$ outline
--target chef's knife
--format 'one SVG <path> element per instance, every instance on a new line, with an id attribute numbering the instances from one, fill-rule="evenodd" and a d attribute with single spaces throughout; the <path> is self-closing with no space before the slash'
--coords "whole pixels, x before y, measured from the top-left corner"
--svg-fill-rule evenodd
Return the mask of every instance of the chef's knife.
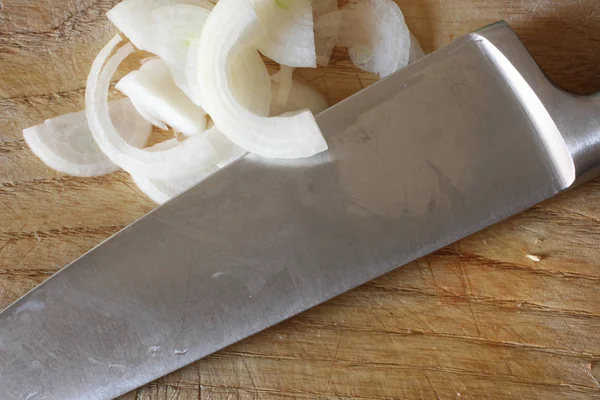
<path id="1" fill-rule="evenodd" d="M 105 399 L 115 397 L 222 348 L 544 200 L 600 172 L 600 98 L 578 97 L 560 91 L 548 81 L 517 37 L 505 23 L 498 23 L 466 36 L 324 112 L 316 118 L 330 146 L 330 151 L 302 161 L 275 161 L 249 155 L 136 222 L 80 258 L 0 314 L 0 392 L 5 400 Z"/>

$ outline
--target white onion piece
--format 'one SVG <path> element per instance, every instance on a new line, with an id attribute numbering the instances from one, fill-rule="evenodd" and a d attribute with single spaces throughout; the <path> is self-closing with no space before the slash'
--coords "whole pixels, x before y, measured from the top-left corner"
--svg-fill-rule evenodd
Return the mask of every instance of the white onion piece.
<path id="1" fill-rule="evenodd" d="M 333 12 L 337 10 L 338 2 L 337 0 L 312 0 L 312 7 L 314 16 L 317 20 L 324 15 Z"/>
<path id="2" fill-rule="evenodd" d="M 95 59 L 88 77 L 86 91 L 86 116 L 95 141 L 110 160 L 131 174 L 148 176 L 157 179 L 169 179 L 188 174 L 192 171 L 203 170 L 218 162 L 218 156 L 213 147 L 204 135 L 197 135 L 193 136 L 171 149 L 155 152 L 150 152 L 132 147 L 123 140 L 115 129 L 108 112 L 107 99 L 109 86 L 111 78 L 121 62 L 134 50 L 130 43 L 117 50 L 103 68 L 104 61 L 108 59 L 111 52 L 122 39 L 117 34 L 100 52 Z"/>
<path id="3" fill-rule="evenodd" d="M 317 65 L 327 67 L 331 57 L 332 52 L 339 40 L 340 30 L 342 23 L 342 15 L 339 10 L 321 16 L 321 18 L 317 19 L 314 27 L 315 37 L 316 59 Z"/>
<path id="4" fill-rule="evenodd" d="M 78 111 L 47 120 L 42 124 L 23 130 L 24 139 L 34 154 L 48 166 L 53 169 L 66 174 L 85 177 L 105 175 L 116 171 L 120 168 L 110 161 L 97 146 L 88 127 L 85 111 Z M 151 132 L 151 125 L 138 114 L 129 100 L 125 98 L 109 103 L 109 110 L 111 118 L 115 121 L 115 128 L 122 136 L 124 140 L 132 146 L 140 148 L 145 145 Z"/>
<path id="5" fill-rule="evenodd" d="M 199 91 L 200 106 L 207 111 L 220 131 L 236 144 L 248 151 L 270 158 L 294 158 L 311 156 L 327 149 L 327 145 L 313 116 L 309 111 L 304 111 L 292 116 L 267 118 L 256 115 L 240 104 L 235 98 L 227 72 L 231 61 L 243 38 L 248 38 L 253 29 L 257 29 L 258 19 L 253 9 L 247 0 L 220 0 L 207 20 L 198 46 L 197 75 L 197 86 L 203 89 Z"/>
<path id="6" fill-rule="evenodd" d="M 188 136 L 194 135 L 204 131 L 206 127 L 206 113 L 192 102 L 174 82 L 168 67 L 162 59 L 153 59 L 143 64 L 141 68 L 128 74 L 117 83 L 116 88 L 129 97 L 140 114 L 146 118 L 149 122 L 166 130 L 168 125 L 176 131 Z"/>
<path id="7" fill-rule="evenodd" d="M 257 50 L 250 47 L 244 47 L 235 51 L 232 57 L 232 61 L 229 65 L 228 72 L 229 83 L 235 98 L 240 104 L 256 115 L 265 117 L 269 116 L 272 99 L 271 78 L 265 65 Z M 205 133 L 208 139 L 216 150 L 219 156 L 217 166 L 221 168 L 236 160 L 248 152 L 232 142 L 218 130 L 211 126 Z M 199 40 L 191 46 L 187 65 L 188 73 L 190 77 L 189 81 L 194 92 L 197 93 L 202 91 L 198 84 L 197 65 L 199 45 Z M 210 123 L 214 125 L 211 119 Z"/>
<path id="8" fill-rule="evenodd" d="M 205 169 L 198 171 L 193 171 L 192 173 L 176 178 L 165 180 L 156 179 L 146 176 L 137 174 L 131 175 L 133 180 L 141 191 L 156 203 L 161 204 L 182 193 L 196 184 L 211 174 L 218 170 L 218 166 L 210 166 Z M 146 149 L 151 152 L 163 151 L 174 148 L 180 144 L 176 139 L 170 139 Z"/>
<path id="9" fill-rule="evenodd" d="M 336 40 L 329 37 L 321 36 L 315 39 L 316 47 L 316 54 L 317 66 L 328 67 L 332 52 L 335 46 Z"/>
<path id="10" fill-rule="evenodd" d="M 271 80 L 268 71 L 257 50 L 250 47 L 239 48 L 232 56 L 227 73 L 229 81 L 229 85 L 236 101 L 254 114 L 265 117 L 269 115 L 269 110 L 272 99 L 271 94 Z"/>
<path id="11" fill-rule="evenodd" d="M 290 112 L 306 109 L 309 109 L 315 116 L 329 107 L 326 97 L 313 87 L 297 80 L 293 79 L 287 103 L 280 105 L 276 102 L 272 102 L 270 115 L 275 116 Z M 278 92 L 279 83 L 273 82 L 272 86 L 272 90 L 274 94 Z"/>
<path id="12" fill-rule="evenodd" d="M 175 82 L 189 97 L 190 91 L 185 72 L 185 65 L 190 44 L 200 36 L 205 21 L 214 5 L 206 0 L 125 0 L 109 11 L 106 15 L 113 23 L 138 49 L 147 51 L 157 55 L 165 61 L 171 70 Z"/>
<path id="13" fill-rule="evenodd" d="M 204 170 L 198 171 L 190 175 L 184 176 L 177 178 L 166 180 L 153 179 L 142 175 L 132 175 L 132 178 L 140 190 L 156 203 L 161 204 L 184 192 L 200 182 L 210 175 L 218 170 L 218 167 L 214 166 Z"/>
<path id="14" fill-rule="evenodd" d="M 248 153 L 243 149 L 232 142 L 215 127 L 213 127 L 205 132 L 207 138 L 219 156 L 219 160 L 216 164 L 216 167 L 223 168 Z"/>
<path id="15" fill-rule="evenodd" d="M 146 121 L 162 130 L 169 130 L 169 127 L 159 118 L 155 116 L 153 112 L 151 112 L 143 102 L 138 103 L 135 98 L 130 98 L 132 103 L 138 112 Z"/>
<path id="16" fill-rule="evenodd" d="M 410 34 L 402 13 L 397 4 L 391 0 L 363 0 L 359 2 L 351 2 L 338 11 L 325 15 L 319 20 L 316 29 L 320 40 L 329 39 L 328 44 L 337 35 L 336 44 L 347 47 L 351 59 L 354 65 L 363 70 L 377 74 L 382 78 L 408 65 L 411 43 Z"/>
<path id="17" fill-rule="evenodd" d="M 143 65 L 153 60 L 161 59 L 159 58 L 161 57 L 152 56 L 151 57 L 147 57 L 141 60 L 140 61 L 140 65 Z"/>
<path id="18" fill-rule="evenodd" d="M 316 67 L 316 60 L 313 24 L 313 14 L 310 0 L 250 0 L 259 19 L 266 33 L 259 42 L 257 47 L 260 52 L 278 63 L 295 67 Z"/>
<path id="19" fill-rule="evenodd" d="M 214 127 L 205 132 L 209 141 L 213 144 L 219 155 L 220 160 L 217 164 L 200 171 L 195 171 L 188 175 L 173 179 L 167 180 L 162 180 L 150 178 L 146 176 L 132 175 L 134 181 L 143 193 L 144 193 L 155 202 L 161 204 L 182 193 L 195 185 L 219 169 L 225 167 L 247 153 L 231 142 L 221 133 Z M 180 143 L 175 139 L 171 139 L 146 149 L 149 151 L 162 151 L 176 146 Z"/>
<path id="20" fill-rule="evenodd" d="M 316 59 L 317 65 L 325 67 L 328 66 L 332 51 L 335 46 L 337 40 L 338 34 L 336 27 L 334 27 L 334 32 L 328 34 L 329 36 L 323 34 L 322 31 L 320 35 L 318 32 L 322 24 L 319 22 L 320 18 L 327 14 L 331 13 L 337 10 L 338 3 L 337 0 L 313 0 L 312 3 L 313 12 L 315 20 L 315 43 Z"/>
<path id="21" fill-rule="evenodd" d="M 250 47 L 243 47 L 237 49 L 231 56 L 231 62 L 229 63 L 227 72 L 229 80 L 229 85 L 236 100 L 243 106 L 255 114 L 262 116 L 268 116 L 271 102 L 271 90 L 270 85 L 271 79 L 267 69 L 258 51 Z M 198 61 L 203 57 L 199 53 L 200 39 L 191 44 L 191 47 L 186 66 L 187 77 L 191 90 L 191 94 L 190 98 L 197 104 L 201 104 L 201 96 L 203 89 L 198 81 Z"/>
<path id="22" fill-rule="evenodd" d="M 154 44 L 153 49 L 153 53 L 157 54 L 166 62 L 170 69 L 176 84 L 190 97 L 190 89 L 187 80 L 185 68 L 191 44 L 200 37 L 204 24 L 211 11 L 197 6 L 183 5 L 176 5 L 161 8 L 154 10 L 152 14 L 155 20 L 158 24 L 157 31 L 158 40 Z"/>
<path id="23" fill-rule="evenodd" d="M 157 21 L 153 16 L 153 12 L 158 9 L 165 7 L 180 5 L 186 5 L 199 7 L 210 11 L 214 5 L 210 2 L 206 0 L 125 0 L 118 4 L 107 12 L 107 17 L 138 49 L 153 52 L 152 49 L 156 46 L 156 42 L 160 40 L 159 34 L 165 31 L 158 30 L 159 24 L 168 22 L 164 20 Z"/>
<path id="24" fill-rule="evenodd" d="M 411 46 L 410 45 L 409 59 L 408 63 L 411 64 L 417 61 L 423 57 L 425 56 L 425 54 L 420 45 L 420 44 L 412 32 L 410 32 Z"/>
<path id="25" fill-rule="evenodd" d="M 292 87 L 293 76 L 292 76 L 295 68 L 289 67 L 290 66 L 281 65 L 279 73 L 276 79 L 271 78 L 278 83 L 278 90 L 276 93 L 275 99 L 273 102 L 278 106 L 282 107 L 286 105 L 288 101 Z"/>
<path id="26" fill-rule="evenodd" d="M 132 179 L 140 191 L 153 201 L 158 204 L 162 204 L 171 199 L 173 194 L 169 193 L 157 184 L 156 181 L 146 176 L 140 175 L 130 175 Z"/>

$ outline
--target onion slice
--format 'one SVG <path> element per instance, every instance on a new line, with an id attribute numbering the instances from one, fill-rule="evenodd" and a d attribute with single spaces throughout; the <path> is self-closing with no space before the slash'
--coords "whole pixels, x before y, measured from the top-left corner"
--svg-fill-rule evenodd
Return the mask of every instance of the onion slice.
<path id="1" fill-rule="evenodd" d="M 86 114 L 91 131 L 96 142 L 108 158 L 114 163 L 133 175 L 142 175 L 160 179 L 169 179 L 188 174 L 192 171 L 205 169 L 218 162 L 218 156 L 215 150 L 204 134 L 193 136 L 171 149 L 155 152 L 151 152 L 135 148 L 124 141 L 115 129 L 108 112 L 107 99 L 110 80 L 119 65 L 133 50 L 133 46 L 128 44 L 118 49 L 103 68 L 104 63 L 112 51 L 122 39 L 117 34 L 98 54 L 93 64 L 88 78 L 86 90 Z"/>
<path id="2" fill-rule="evenodd" d="M 312 4 L 315 21 L 314 25 L 315 37 L 315 48 L 317 65 L 327 67 L 334 47 L 335 47 L 339 34 L 339 25 L 334 21 L 337 25 L 329 26 L 327 25 L 333 23 L 326 20 L 324 22 L 320 21 L 321 17 L 334 12 L 337 10 L 337 0 L 313 0 Z"/>
<path id="3" fill-rule="evenodd" d="M 215 165 L 219 168 L 223 168 L 248 153 L 243 149 L 232 142 L 214 126 L 212 128 L 206 131 L 206 136 L 208 140 L 215 149 L 220 158 Z"/>
<path id="4" fill-rule="evenodd" d="M 275 116 L 290 112 L 306 109 L 310 109 L 315 116 L 329 107 L 326 97 L 313 87 L 295 79 L 292 79 L 288 99 L 286 103 L 281 105 L 276 102 L 272 102 L 271 106 L 270 115 Z M 279 86 L 280 84 L 274 81 L 272 84 L 273 97 L 279 92 Z"/>
<path id="5" fill-rule="evenodd" d="M 281 65 L 279 73 L 274 77 L 272 75 L 271 79 L 279 84 L 278 89 L 274 98 L 274 102 L 277 106 L 284 107 L 288 102 L 291 90 L 292 90 L 293 76 L 294 68 L 285 65 Z"/>
<path id="6" fill-rule="evenodd" d="M 156 179 L 146 176 L 137 174 L 131 175 L 133 180 L 141 191 L 153 201 L 159 204 L 162 204 L 190 188 L 211 174 L 218 170 L 218 166 L 211 166 L 205 169 L 191 172 L 190 174 L 176 178 L 165 180 Z M 176 139 L 170 139 L 146 149 L 147 151 L 154 152 L 163 151 L 174 148 L 180 144 Z"/>
<path id="7" fill-rule="evenodd" d="M 271 93 L 271 80 L 268 71 L 257 50 L 247 46 L 236 51 L 229 66 L 227 74 L 234 97 L 241 105 L 253 113 L 260 116 L 269 116 L 269 108 L 272 100 Z"/>
<path id="8" fill-rule="evenodd" d="M 258 43 L 258 50 L 266 56 L 279 63 L 293 67 L 316 67 L 316 58 L 313 25 L 313 14 L 310 0 L 250 0 L 253 7 L 266 33 Z"/>
<path id="9" fill-rule="evenodd" d="M 409 62 L 407 63 L 411 64 L 417 61 L 425 56 L 425 53 L 421 47 L 420 44 L 412 32 L 410 32 L 410 37 L 411 43 L 409 55 Z"/>
<path id="10" fill-rule="evenodd" d="M 151 123 L 166 130 L 168 125 L 176 131 L 188 136 L 194 135 L 204 131 L 206 127 L 206 113 L 198 107 L 175 85 L 168 67 L 162 59 L 153 59 L 144 63 L 139 70 L 129 73 L 117 83 L 116 88 L 129 97 L 139 113 Z"/>
<path id="11" fill-rule="evenodd" d="M 156 203 L 161 204 L 182 193 L 197 184 L 216 171 L 228 165 L 247 153 L 231 142 L 214 127 L 205 132 L 208 139 L 218 152 L 220 160 L 214 165 L 198 171 L 193 171 L 189 174 L 174 179 L 164 180 L 156 179 L 141 175 L 132 175 L 132 178 L 141 191 Z M 147 149 L 149 151 L 163 151 L 175 147 L 180 143 L 175 139 L 171 139 L 153 146 Z"/>
<path id="12" fill-rule="evenodd" d="M 150 52 L 157 55 L 165 61 L 170 68 L 174 82 L 190 97 L 190 89 L 186 79 L 185 67 L 187 56 L 191 43 L 200 37 L 204 24 L 214 5 L 206 0 L 125 0 L 117 5 L 106 14 L 113 23 L 138 49 Z"/>
<path id="13" fill-rule="evenodd" d="M 411 40 L 409 31 L 401 11 L 397 4 L 391 0 L 363 0 L 351 2 L 339 10 L 328 14 L 319 19 L 315 27 L 319 48 L 320 62 L 329 55 L 333 45 L 335 44 L 347 47 L 351 59 L 354 65 L 363 70 L 377 74 L 382 78 L 408 65 L 410 53 Z"/>
<path id="14" fill-rule="evenodd" d="M 338 2 L 337 0 L 312 0 L 312 7 L 314 16 L 317 20 L 324 15 L 333 12 L 337 10 Z"/>
<path id="15" fill-rule="evenodd" d="M 271 90 L 270 86 L 271 79 L 267 69 L 258 51 L 250 47 L 239 48 L 232 56 L 231 61 L 228 66 L 227 75 L 229 79 L 229 83 L 235 98 L 239 103 L 253 113 L 262 116 L 268 116 L 271 102 Z M 191 45 L 186 66 L 187 75 L 191 90 L 191 94 L 190 98 L 197 104 L 201 104 L 201 94 L 203 89 L 198 81 L 198 62 L 202 57 L 199 52 L 200 39 L 199 39 Z"/>
<path id="16" fill-rule="evenodd" d="M 248 0 L 220 0 L 206 22 L 197 50 L 197 68 L 191 71 L 196 75 L 200 105 L 212 118 L 219 130 L 233 142 L 246 150 L 270 158 L 289 158 L 308 157 L 327 149 L 327 145 L 313 116 L 308 110 L 296 114 L 270 118 L 257 115 L 246 108 L 235 98 L 227 72 L 236 52 L 244 49 L 243 40 L 248 40 L 251 33 L 256 32 L 259 28 L 258 18 Z"/>
<path id="17" fill-rule="evenodd" d="M 75 176 L 87 177 L 105 175 L 116 171 L 120 168 L 110 161 L 102 152 L 95 143 L 87 123 L 85 111 L 78 111 L 47 120 L 42 124 L 23 130 L 24 139 L 34 154 L 44 162 L 49 167 L 60 172 Z M 124 141 L 134 147 L 140 148 L 144 147 L 151 132 L 151 125 L 138 114 L 129 99 L 122 99 L 109 103 L 110 116 L 115 122 L 115 128 L 122 136 Z"/>

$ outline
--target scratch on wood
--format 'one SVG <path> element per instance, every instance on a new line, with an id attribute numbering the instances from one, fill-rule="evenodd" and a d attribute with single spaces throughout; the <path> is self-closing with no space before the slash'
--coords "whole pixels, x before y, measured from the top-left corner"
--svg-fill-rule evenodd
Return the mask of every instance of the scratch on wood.
<path id="1" fill-rule="evenodd" d="M 73 37 L 86 33 L 92 34 L 95 29 L 99 29 L 103 26 L 108 25 L 105 16 L 106 12 L 119 2 L 118 0 L 99 0 L 92 3 L 89 7 L 79 10 L 51 29 L 41 31 L 37 31 L 28 27 L 25 29 L 17 30 L 10 32 L 2 32 L 0 35 L 0 53 L 5 52 L 10 53 L 10 49 L 23 49 L 29 51 L 36 49 L 44 50 L 63 43 Z"/>
<path id="2" fill-rule="evenodd" d="M 431 382 L 428 376 L 424 373 L 423 375 L 427 381 L 430 388 L 433 392 L 436 397 L 437 400 L 441 400 L 435 389 L 431 383 Z"/>
<path id="3" fill-rule="evenodd" d="M 27 232 L 23 231 L 19 232 L 4 232 L 0 233 L 0 240 L 10 240 L 33 239 L 54 238 L 64 236 L 99 235 L 97 236 L 108 237 L 125 227 L 121 225 L 115 225 L 113 226 L 102 226 L 93 228 L 89 227 L 69 227 L 55 228 L 44 231 L 39 231 Z"/>
<path id="4" fill-rule="evenodd" d="M 581 279 L 596 282 L 600 281 L 600 277 L 593 276 L 580 273 L 567 272 L 563 271 L 556 271 L 540 268 L 533 268 L 525 264 L 510 263 L 505 261 L 493 260 L 477 254 L 463 252 L 459 253 L 449 247 L 440 250 L 429 257 L 433 258 L 442 257 L 447 257 L 452 259 L 456 258 L 458 263 L 462 259 L 470 263 L 479 267 L 489 267 L 497 269 L 510 270 L 522 270 L 537 275 L 566 279 Z"/>
<path id="5" fill-rule="evenodd" d="M 15 140 L 13 141 L 0 141 L 0 154 L 6 154 L 4 155 L 11 153 L 11 152 L 20 151 L 27 149 L 27 146 L 24 140 Z"/>
<path id="6" fill-rule="evenodd" d="M 429 291 L 416 288 L 392 288 L 381 285 L 375 282 L 369 282 L 362 286 L 376 288 L 379 290 L 384 290 L 392 293 L 396 292 L 410 294 L 415 294 L 440 298 L 445 298 L 451 300 L 458 300 L 478 302 L 485 304 L 490 304 L 507 309 L 528 309 L 540 312 L 554 313 L 557 315 L 567 315 L 579 317 L 600 318 L 600 314 L 582 310 L 567 309 L 549 306 L 544 304 L 540 304 L 532 301 L 527 301 L 507 299 L 500 299 L 484 296 L 462 296 L 455 294 L 449 296 L 437 291 Z"/>
<path id="7" fill-rule="evenodd" d="M 369 333 L 373 333 L 392 334 L 400 336 L 422 336 L 436 338 L 445 338 L 460 341 L 479 343 L 491 346 L 511 348 L 526 351 L 545 353 L 560 356 L 578 357 L 587 358 L 600 357 L 600 353 L 596 354 L 582 351 L 570 350 L 546 346 L 542 346 L 524 342 L 506 341 L 466 335 L 461 335 L 443 332 L 425 331 L 417 330 L 413 329 L 407 330 L 394 329 L 390 328 L 384 329 L 376 329 L 352 326 L 344 326 L 345 331 L 351 331 Z M 324 329 L 334 329 L 330 325 L 311 322 L 299 321 L 293 321 L 294 324 L 315 328 Z M 246 352 L 239 352 L 252 357 L 253 353 Z"/>

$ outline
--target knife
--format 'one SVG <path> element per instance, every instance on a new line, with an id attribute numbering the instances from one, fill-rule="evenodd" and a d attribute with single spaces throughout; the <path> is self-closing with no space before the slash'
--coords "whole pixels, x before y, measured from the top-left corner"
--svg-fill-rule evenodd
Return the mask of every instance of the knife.
<path id="1" fill-rule="evenodd" d="M 565 93 L 550 83 L 508 24 L 500 22 L 468 35 L 366 89 L 316 117 L 331 150 L 308 159 L 290 161 L 268 160 L 250 154 L 125 228 L 0 313 L 0 388 L 3 399 L 111 399 L 183 366 L 523 210 L 600 174 L 600 96 L 581 97 Z"/>

